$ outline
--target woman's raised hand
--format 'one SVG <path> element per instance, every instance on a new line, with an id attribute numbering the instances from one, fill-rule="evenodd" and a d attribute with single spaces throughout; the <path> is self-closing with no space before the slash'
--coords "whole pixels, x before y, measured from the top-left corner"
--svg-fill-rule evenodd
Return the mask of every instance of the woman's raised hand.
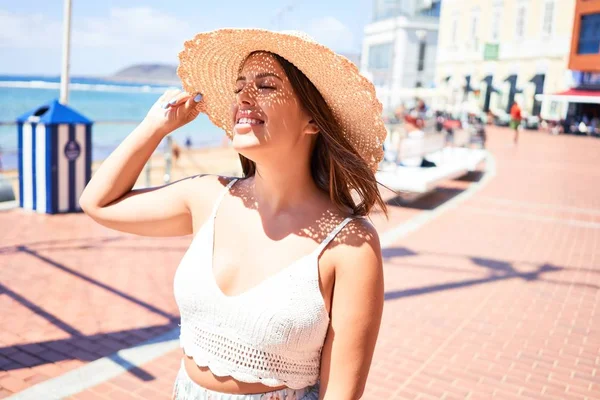
<path id="1" fill-rule="evenodd" d="M 194 120 L 204 109 L 204 104 L 202 100 L 202 95 L 197 93 L 192 94 L 175 89 L 173 90 L 167 90 L 150 109 L 144 121 L 149 123 L 158 131 L 165 135 L 167 135 L 182 126 Z"/>

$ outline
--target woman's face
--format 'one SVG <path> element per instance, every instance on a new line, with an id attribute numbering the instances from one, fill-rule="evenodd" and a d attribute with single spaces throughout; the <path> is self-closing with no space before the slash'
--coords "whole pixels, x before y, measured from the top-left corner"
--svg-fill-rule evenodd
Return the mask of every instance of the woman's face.
<path id="1" fill-rule="evenodd" d="M 233 146 L 236 151 L 256 162 L 260 162 L 261 154 L 268 153 L 269 160 L 278 156 L 286 158 L 291 150 L 296 150 L 305 143 L 309 149 L 311 136 L 319 130 L 301 105 L 283 69 L 272 55 L 265 53 L 255 53 L 246 59 L 236 83 L 236 100 L 233 106 L 233 117 L 235 125 L 233 131 Z"/>

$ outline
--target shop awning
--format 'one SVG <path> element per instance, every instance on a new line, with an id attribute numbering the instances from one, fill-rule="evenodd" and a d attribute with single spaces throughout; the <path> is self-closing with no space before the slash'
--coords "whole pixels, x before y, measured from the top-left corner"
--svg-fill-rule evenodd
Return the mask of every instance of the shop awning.
<path id="1" fill-rule="evenodd" d="M 553 94 L 539 94 L 535 96 L 535 99 L 540 101 L 545 100 L 578 103 L 596 104 L 600 104 L 600 90 L 587 90 L 571 89 L 566 91 Z"/>

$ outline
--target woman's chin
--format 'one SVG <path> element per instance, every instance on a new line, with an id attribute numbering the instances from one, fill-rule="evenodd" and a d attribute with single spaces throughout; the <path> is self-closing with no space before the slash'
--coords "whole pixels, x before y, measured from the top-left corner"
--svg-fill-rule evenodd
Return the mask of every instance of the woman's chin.
<path id="1" fill-rule="evenodd" d="M 232 146 L 234 150 L 241 153 L 257 148 L 261 145 L 259 140 L 252 134 L 238 135 L 240 134 L 234 134 L 232 141 Z"/>

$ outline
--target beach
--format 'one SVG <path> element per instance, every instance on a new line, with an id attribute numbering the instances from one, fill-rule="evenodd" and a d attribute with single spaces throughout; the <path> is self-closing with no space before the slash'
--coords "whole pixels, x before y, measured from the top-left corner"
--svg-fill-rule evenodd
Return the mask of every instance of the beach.
<path id="1" fill-rule="evenodd" d="M 89 78 L 72 78 L 70 88 L 69 107 L 94 122 L 92 129 L 93 161 L 100 161 L 106 158 L 116 147 L 144 118 L 150 108 L 167 87 L 154 84 L 138 84 L 115 82 Z M 0 76 L 0 151 L 4 170 L 17 169 L 17 126 L 15 122 L 17 118 L 25 113 L 30 112 L 59 97 L 59 83 L 58 78 L 23 76 Z M 195 120 L 172 133 L 173 139 L 182 145 L 189 137 L 194 148 L 219 147 L 225 134 L 221 129 L 212 124 L 206 115 L 202 114 Z M 159 151 L 163 148 L 162 142 Z"/>
<path id="2" fill-rule="evenodd" d="M 169 86 L 162 83 L 143 83 L 121 82 L 99 78 L 73 77 L 71 80 L 69 106 L 93 121 L 92 132 L 92 174 L 101 164 L 145 116 L 149 108 Z M 0 156 L 4 170 L 0 173 L 12 183 L 15 196 L 18 200 L 19 187 L 18 178 L 18 149 L 17 136 L 18 128 L 15 122 L 18 116 L 36 109 L 59 96 L 59 77 L 35 76 L 10 76 L 0 75 Z M 207 116 L 202 114 L 197 119 L 172 133 L 170 137 L 180 146 L 181 152 L 179 159 L 172 161 L 172 170 L 168 181 L 172 182 L 188 176 L 205 173 L 228 175 L 239 175 L 241 171 L 237 154 L 224 144 L 224 132 L 210 122 Z M 166 164 L 165 151 L 169 147 L 165 139 L 158 147 L 150 161 L 150 175 L 144 169 L 134 187 L 158 186 L 165 183 Z M 185 149 L 183 145 L 187 140 L 191 140 L 191 149 Z"/>
<path id="3" fill-rule="evenodd" d="M 189 176 L 201 174 L 216 174 L 230 176 L 241 176 L 241 167 L 237 153 L 230 146 L 216 146 L 189 150 L 181 148 L 181 153 L 178 160 L 173 159 L 170 177 L 170 183 Z M 163 153 L 156 151 L 149 161 L 150 169 L 150 180 L 148 183 L 148 175 L 146 169 L 141 173 L 134 187 L 139 188 L 159 186 L 165 183 L 164 179 L 166 168 L 166 161 Z M 13 190 L 17 199 L 19 191 L 18 170 L 13 169 L 2 172 L 2 175 L 12 182 L 13 186 Z M 103 160 L 92 162 L 92 174 L 102 165 Z"/>

